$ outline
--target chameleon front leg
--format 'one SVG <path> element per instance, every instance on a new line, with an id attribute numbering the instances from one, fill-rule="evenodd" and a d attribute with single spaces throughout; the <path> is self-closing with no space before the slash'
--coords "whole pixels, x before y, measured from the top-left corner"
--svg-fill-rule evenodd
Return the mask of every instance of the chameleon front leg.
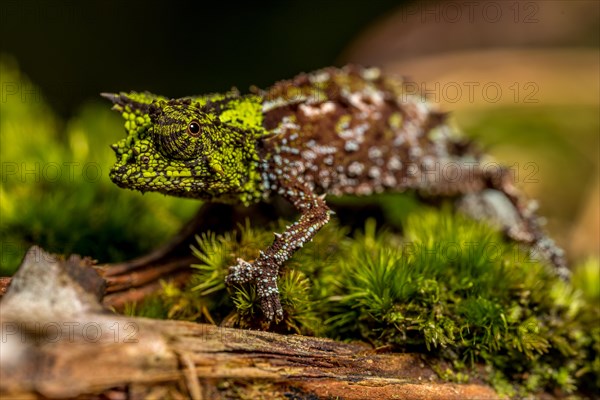
<path id="1" fill-rule="evenodd" d="M 299 219 L 280 234 L 276 233 L 274 242 L 264 251 L 260 251 L 259 256 L 254 262 L 250 263 L 238 258 L 236 265 L 230 267 L 226 281 L 227 285 L 250 283 L 255 285 L 260 301 L 260 306 L 266 318 L 270 321 L 274 319 L 279 320 L 283 319 L 283 310 L 280 302 L 277 281 L 279 269 L 298 249 L 311 240 L 318 231 L 330 220 L 330 209 L 326 204 L 323 197 L 315 194 L 305 185 L 297 181 L 281 183 L 279 193 L 294 205 L 301 214 Z"/>

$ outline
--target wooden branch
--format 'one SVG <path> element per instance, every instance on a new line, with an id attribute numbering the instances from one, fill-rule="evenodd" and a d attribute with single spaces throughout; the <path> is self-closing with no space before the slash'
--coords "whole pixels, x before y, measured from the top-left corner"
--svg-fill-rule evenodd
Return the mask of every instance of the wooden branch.
<path id="1" fill-rule="evenodd" d="M 50 341 L 41 345 L 26 347 L 26 361 L 10 368 L 2 368 L 0 388 L 4 394 L 19 393 L 39 393 L 50 398 L 65 398 L 102 392 L 121 385 L 141 384 L 154 385 L 185 380 L 190 395 L 197 379 L 231 380 L 248 383 L 263 381 L 279 387 L 292 387 L 321 396 L 338 396 L 349 399 L 388 398 L 402 394 L 403 398 L 438 398 L 453 399 L 498 397 L 491 389 L 480 384 L 464 385 L 440 382 L 432 370 L 425 366 L 419 356 L 411 354 L 380 354 L 362 345 L 339 343 L 331 340 L 297 336 L 285 336 L 265 332 L 247 331 L 184 322 L 121 318 L 112 316 L 97 316 L 92 320 L 70 322 L 88 326 L 87 330 L 80 329 L 71 341 L 65 335 L 57 342 Z M 95 340 L 98 329 L 103 333 L 101 340 Z"/>
<path id="2" fill-rule="evenodd" d="M 251 396 L 260 386 L 263 396 L 280 397 L 291 393 L 297 396 L 339 397 L 347 399 L 388 398 L 422 399 L 431 398 L 457 399 L 472 398 L 497 398 L 496 392 L 481 383 L 460 384 L 441 382 L 417 354 L 382 354 L 363 344 L 341 343 L 326 339 L 234 329 L 177 321 L 166 321 L 124 317 L 106 312 L 99 304 L 89 288 L 94 279 L 80 270 L 92 270 L 87 260 L 73 257 L 63 262 L 34 247 L 29 251 L 1 303 L 2 340 L 0 344 L 0 396 L 44 396 L 52 398 L 68 398 L 101 394 L 109 398 L 121 396 L 157 397 L 209 398 Z"/>

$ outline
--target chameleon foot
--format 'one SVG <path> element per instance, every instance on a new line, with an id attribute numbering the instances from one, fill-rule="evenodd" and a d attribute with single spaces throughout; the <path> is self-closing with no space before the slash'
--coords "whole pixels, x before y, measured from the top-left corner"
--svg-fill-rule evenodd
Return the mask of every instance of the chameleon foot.
<path id="1" fill-rule="evenodd" d="M 236 265 L 229 267 L 229 273 L 226 279 L 226 284 L 229 286 L 236 284 L 250 283 L 254 285 L 260 299 L 260 306 L 263 313 L 268 321 L 274 320 L 278 321 L 283 319 L 283 310 L 279 298 L 279 291 L 277 285 L 277 271 L 255 262 L 256 263 L 249 263 L 239 258 Z"/>
<path id="2" fill-rule="evenodd" d="M 283 310 L 280 301 L 278 291 L 264 296 L 260 297 L 260 306 L 263 312 L 268 321 L 272 321 L 275 320 L 275 322 L 281 321 L 283 318 Z"/>

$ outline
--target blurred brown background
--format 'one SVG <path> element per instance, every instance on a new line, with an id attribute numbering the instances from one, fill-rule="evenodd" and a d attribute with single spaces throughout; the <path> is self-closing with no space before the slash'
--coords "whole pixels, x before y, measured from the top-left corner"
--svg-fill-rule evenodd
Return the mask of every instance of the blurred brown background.
<path id="1" fill-rule="evenodd" d="M 102 91 L 147 90 L 173 97 L 238 88 L 244 90 L 252 84 L 263 87 L 301 72 L 350 62 L 383 67 L 386 71 L 409 76 L 416 87 L 453 115 L 453 121 L 469 136 L 477 138 L 498 160 L 514 168 L 516 183 L 540 201 L 542 215 L 548 216 L 548 229 L 575 262 L 599 254 L 600 231 L 599 192 L 599 85 L 600 1 L 406 1 L 322 0 L 207 3 L 148 1 L 68 1 L 4 0 L 0 5 L 0 54 L 3 58 L 0 153 L 4 164 L 28 169 L 67 162 L 96 163 L 103 171 L 100 181 L 56 181 L 3 176 L 0 192 L 0 221 L 3 250 L 1 268 L 13 269 L 29 244 L 38 243 L 53 251 L 86 253 L 105 261 L 127 258 L 148 250 L 171 235 L 198 205 L 153 194 L 144 195 L 117 189 L 105 174 L 115 158 L 108 145 L 122 135 L 121 121 L 97 95 Z M 94 218 L 63 218 L 53 207 Z M 123 230 L 123 220 L 138 221 L 139 233 L 130 226 Z M 161 231 L 144 227 L 170 227 Z"/>
<path id="2" fill-rule="evenodd" d="M 548 216 L 548 228 L 560 243 L 566 247 L 572 260 L 599 254 L 600 232 L 599 140 L 600 56 L 598 44 L 600 32 L 600 1 L 480 1 L 476 2 L 440 1 L 436 2 L 413 2 L 392 12 L 364 31 L 344 52 L 342 59 L 362 64 L 383 66 L 385 70 L 408 76 L 433 101 L 439 103 L 443 109 L 452 111 L 456 123 L 460 128 L 489 146 L 489 151 L 504 163 L 517 169 L 516 180 L 530 195 L 540 200 L 541 214 Z"/>

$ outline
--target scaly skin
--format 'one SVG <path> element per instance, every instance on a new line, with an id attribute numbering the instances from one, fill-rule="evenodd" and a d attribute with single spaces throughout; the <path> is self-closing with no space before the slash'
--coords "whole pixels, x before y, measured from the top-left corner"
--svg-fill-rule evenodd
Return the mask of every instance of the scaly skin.
<path id="1" fill-rule="evenodd" d="M 283 318 L 276 280 L 281 266 L 329 221 L 331 213 L 324 199 L 325 195 L 367 195 L 380 192 L 413 190 L 432 195 L 455 196 L 482 192 L 486 189 L 494 189 L 502 193 L 514 207 L 519 223 L 504 224 L 505 232 L 514 239 L 534 246 L 566 276 L 567 270 L 560 250 L 544 234 L 530 205 L 515 188 L 506 169 L 492 170 L 481 167 L 483 158 L 445 123 L 445 118 L 421 97 L 407 92 L 401 80 L 383 76 L 378 69 L 347 66 L 341 69 L 328 68 L 278 83 L 266 91 L 245 95 L 234 92 L 171 100 L 148 93 L 104 94 L 125 119 L 126 138 L 113 145 L 118 160 L 109 174 L 118 186 L 143 191 L 155 191 L 175 196 L 200 198 L 215 201 L 250 204 L 278 194 L 289 200 L 300 213 L 300 218 L 282 233 L 250 263 L 239 258 L 227 277 L 228 285 L 251 282 L 256 286 L 264 315 L 269 320 Z"/>

